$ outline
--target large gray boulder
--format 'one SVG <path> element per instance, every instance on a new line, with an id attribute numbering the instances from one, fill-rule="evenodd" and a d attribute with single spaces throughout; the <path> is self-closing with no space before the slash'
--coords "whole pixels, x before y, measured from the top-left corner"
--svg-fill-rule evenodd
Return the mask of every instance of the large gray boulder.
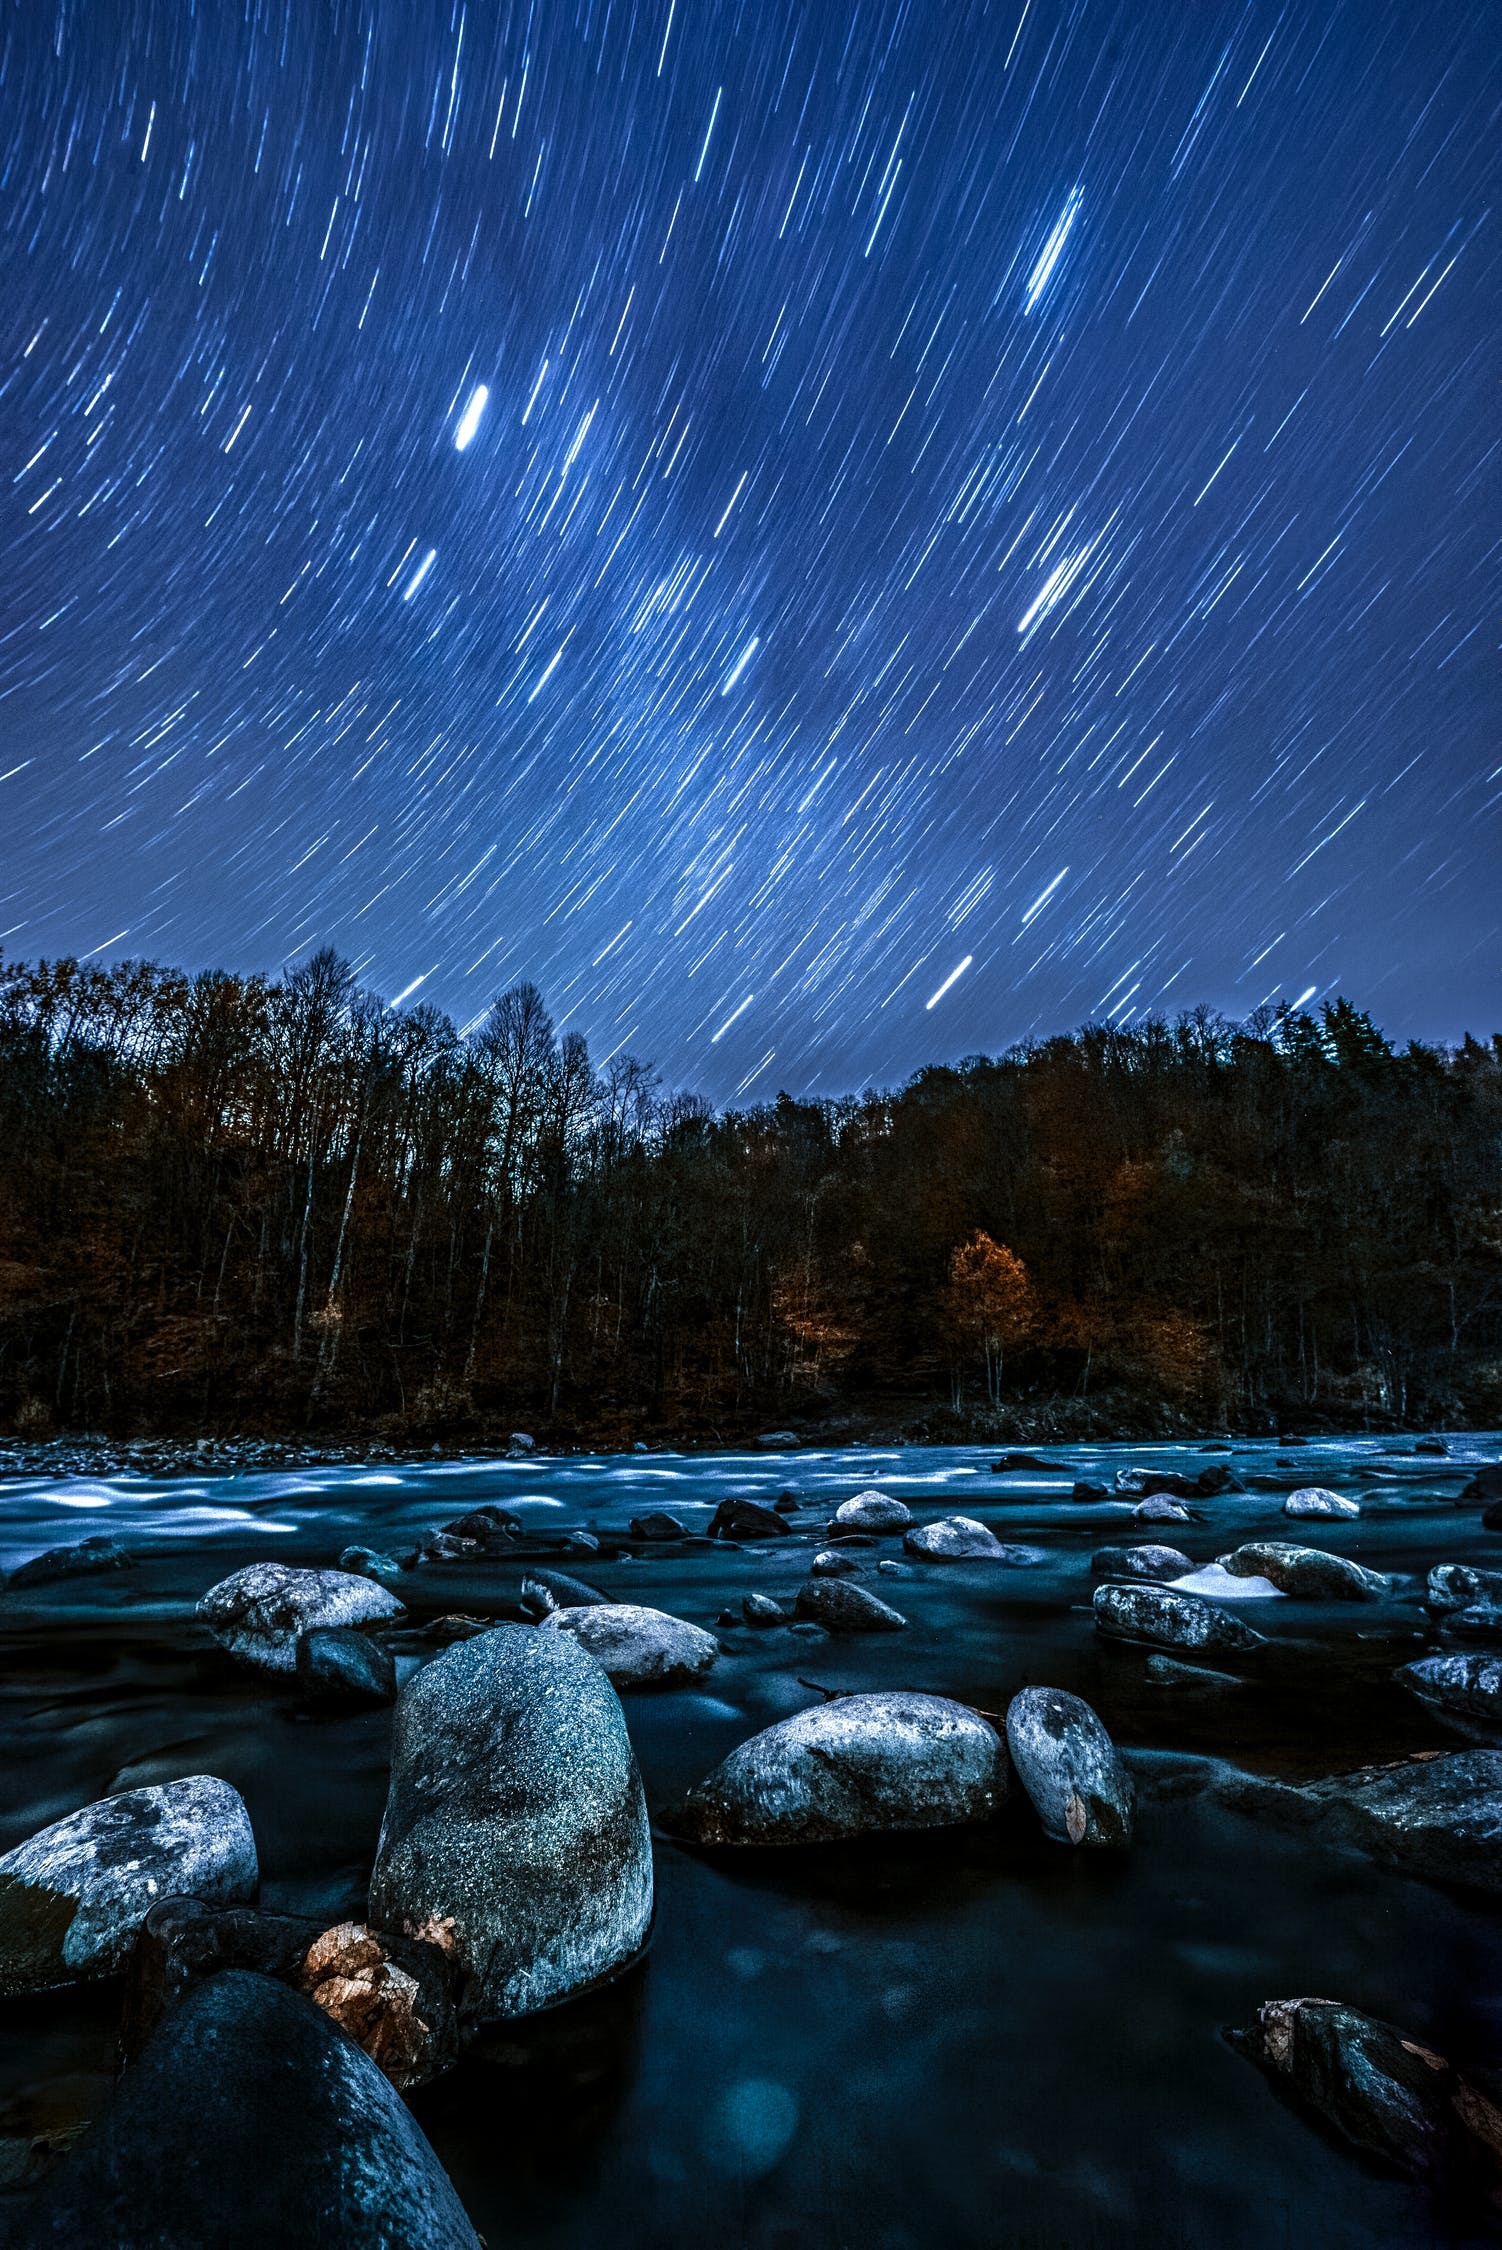
<path id="1" fill-rule="evenodd" d="M 101 2118 L 21 2211 L 17 2245 L 95 2245 L 124 2250 L 266 2250 L 267 2244 L 317 2245 L 317 2250 L 479 2250 L 478 2238 L 423 2133 L 386 2077 L 320 2006 L 284 1985 L 248 1971 L 231 1970 L 194 1985 L 164 2019 Z"/>
<path id="2" fill-rule="evenodd" d="M 98 1801 L 52 1824 L 0 1858 L 0 1994 L 19 1994 L 110 1974 L 122 1968 L 138 1929 L 157 1900 L 179 1893 L 229 1905 L 253 1898 L 259 1881 L 256 1848 L 246 1808 L 237 1792 L 217 1777 L 197 1775 L 165 1784 L 135 1789 Z"/>
<path id="3" fill-rule="evenodd" d="M 1327 1488 L 1303 1487 L 1292 1491 L 1284 1501 L 1283 1512 L 1291 1518 L 1352 1518 L 1360 1515 L 1360 1506 L 1355 1500 L 1346 1498 Z"/>
<path id="4" fill-rule="evenodd" d="M 1354 1846 L 1428 1879 L 1502 1893 L 1502 1749 L 1478 1748 L 1367 1768 L 1308 1784 L 1294 1785 L 1243 1773 L 1227 1774 L 1219 1785 L 1221 1798 L 1235 1809 L 1314 1831 L 1330 1843 Z"/>
<path id="5" fill-rule="evenodd" d="M 1460 1610 L 1476 1606 L 1502 1606 L 1502 1572 L 1468 1565 L 1450 1563 L 1434 1565 L 1429 1571 L 1426 1590 L 1427 1606 L 1440 1611 Z"/>
<path id="6" fill-rule="evenodd" d="M 1478 2159 L 1485 2171 L 1495 2174 L 1502 2151 L 1502 2113 L 1493 2097 L 1460 2076 L 1444 2057 L 1378 2019 L 1326 1998 L 1293 1998 L 1264 2002 L 1252 2024 L 1233 2036 L 1233 2042 L 1342 2137 L 1364 2152 L 1418 2178 L 1429 2178 Z"/>
<path id="7" fill-rule="evenodd" d="M 901 1613 L 866 1589 L 842 1578 L 813 1577 L 798 1591 L 794 1609 L 799 1620 L 816 1623 L 832 1634 L 849 1634 L 904 1630 L 907 1620 Z"/>
<path id="8" fill-rule="evenodd" d="M 1390 1579 L 1345 1557 L 1319 1549 L 1277 1541 L 1254 1541 L 1218 1558 L 1220 1566 L 1234 1577 L 1263 1577 L 1284 1594 L 1302 1598 L 1328 1600 L 1372 1600 L 1390 1591 Z"/>
<path id="9" fill-rule="evenodd" d="M 295 1672 L 297 1641 L 312 1628 L 361 1626 L 404 1614 L 403 1606 L 387 1588 L 371 1578 L 335 1569 L 304 1569 L 272 1563 L 250 1564 L 208 1590 L 197 1604 L 197 1616 L 228 1654 L 255 1668 L 289 1675 Z"/>
<path id="10" fill-rule="evenodd" d="M 905 1529 L 913 1523 L 912 1511 L 899 1499 L 872 1489 L 841 1502 L 835 1511 L 833 1520 L 838 1525 L 852 1529 L 875 1531 Z"/>
<path id="11" fill-rule="evenodd" d="M 450 1648 L 414 1675 L 398 1700 L 393 1725 L 390 1788 L 370 1891 L 370 1922 L 446 1946 L 470 1980 L 470 2004 L 485 2017 L 515 2017 L 548 2006 L 622 1967 L 641 1950 L 652 1919 L 653 1871 L 646 1805 L 620 1702 L 604 1671 L 571 1632 L 504 1625 Z"/>
<path id="12" fill-rule="evenodd" d="M 590 1653 L 617 1687 L 663 1684 L 699 1677 L 712 1666 L 719 1654 L 719 1644 L 709 1632 L 657 1609 L 629 1604 L 604 1604 L 554 1610 L 543 1620 L 542 1630 L 569 1634 Z"/>
<path id="13" fill-rule="evenodd" d="M 905 1535 L 903 1544 L 907 1552 L 921 1559 L 948 1561 L 985 1560 L 1017 1565 L 1030 1564 L 1044 1559 L 1040 1550 L 1000 1542 L 989 1528 L 977 1520 L 960 1514 L 910 1529 Z"/>
<path id="14" fill-rule="evenodd" d="M 1395 1677 L 1417 1698 L 1439 1714 L 1492 1731 L 1502 1730 L 1502 1658 L 1489 1654 L 1446 1654 L 1430 1656 L 1401 1667 Z"/>
<path id="15" fill-rule="evenodd" d="M 1097 1588 L 1092 1601 L 1096 1628 L 1108 1636 L 1168 1648 L 1181 1648 L 1216 1653 L 1249 1649 L 1261 1644 L 1263 1637 L 1227 1608 L 1170 1587 L 1144 1584 L 1108 1583 Z"/>
<path id="16" fill-rule="evenodd" d="M 1005 1800 L 1008 1784 L 1006 1750 L 994 1728 L 969 1707 L 935 1696 L 898 1692 L 845 1696 L 798 1714 L 745 1741 L 688 1795 L 675 1821 L 680 1833 L 699 1843 L 773 1845 L 823 1842 L 875 1833 L 933 1828 L 984 1820 Z"/>
<path id="17" fill-rule="evenodd" d="M 1042 1823 L 1045 1834 L 1054 1840 L 1085 1847 L 1122 1847 L 1131 1841 L 1135 1796 L 1133 1784 L 1103 1724 L 1088 1703 L 1065 1690 L 1032 1686 L 1014 1695 L 1006 1714 L 1006 1739 L 1015 1770 Z"/>
<path id="18" fill-rule="evenodd" d="M 8 1589 L 19 1590 L 76 1575 L 131 1567 L 137 1558 L 118 1540 L 108 1535 L 96 1535 L 71 1545 L 47 1550 L 27 1560 L 10 1572 L 4 1583 Z"/>
<path id="19" fill-rule="evenodd" d="M 1132 1546 L 1107 1546 L 1097 1550 L 1091 1557 L 1091 1569 L 1103 1577 L 1159 1582 L 1166 1582 L 1191 1573 L 1195 1567 L 1190 1558 L 1179 1551 L 1163 1545 L 1146 1543 Z"/>

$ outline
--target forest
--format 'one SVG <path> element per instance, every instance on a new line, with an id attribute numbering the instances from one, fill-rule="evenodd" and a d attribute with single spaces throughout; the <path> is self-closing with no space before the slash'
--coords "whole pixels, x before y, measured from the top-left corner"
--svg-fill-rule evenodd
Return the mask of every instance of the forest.
<path id="1" fill-rule="evenodd" d="M 1502 1423 L 1502 1039 L 1398 1049 L 1348 1000 L 1230 1022 L 1210 1012 L 1081 1031 L 923 1071 L 900 1089 L 718 1112 L 624 1056 L 596 1069 L 578 1033 L 558 1034 L 534 985 L 513 986 L 466 1037 L 433 1007 L 391 1008 L 327 949 L 275 979 L 129 963 L 0 962 L 0 1430 L 34 1441 L 60 1430 L 152 1435 L 363 1434 L 412 1445 L 490 1443 L 519 1422 L 563 1442 L 732 1441 L 774 1426 L 952 1438 Z"/>

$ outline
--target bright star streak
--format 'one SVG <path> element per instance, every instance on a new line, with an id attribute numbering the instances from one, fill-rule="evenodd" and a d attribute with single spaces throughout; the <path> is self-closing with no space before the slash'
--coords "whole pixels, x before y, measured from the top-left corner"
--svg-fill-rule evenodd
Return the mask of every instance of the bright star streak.
<path id="1" fill-rule="evenodd" d="M 454 448 L 461 453 L 468 448 L 476 434 L 488 403 L 489 391 L 486 385 L 480 384 L 473 391 L 454 436 Z"/>
<path id="2" fill-rule="evenodd" d="M 732 1013 L 712 1036 L 710 1044 L 716 1044 L 747 1009 L 754 1003 L 754 994 L 748 996 Z"/>
<path id="3" fill-rule="evenodd" d="M 436 560 L 436 549 L 429 549 L 424 558 L 412 576 L 404 590 L 402 598 L 404 602 L 410 602 L 431 570 Z"/>
<path id="4" fill-rule="evenodd" d="M 972 963 L 974 955 L 966 955 L 925 1004 L 925 1010 L 932 1010 L 965 972 Z"/>
<path id="5" fill-rule="evenodd" d="M 728 696 L 737 684 L 760 644 L 759 636 L 753 636 L 742 653 L 729 676 L 723 684 L 721 692 L 722 696 Z"/>
<path id="6" fill-rule="evenodd" d="M 1077 187 L 1072 191 L 1033 268 L 1027 283 L 1024 310 L 1030 313 L 1040 300 L 1060 260 L 1082 202 L 1082 190 Z"/>
<path id="7" fill-rule="evenodd" d="M 1028 909 L 1022 918 L 1020 927 L 1025 929 L 1058 889 L 1069 871 L 1066 865 L 1053 879 Z"/>

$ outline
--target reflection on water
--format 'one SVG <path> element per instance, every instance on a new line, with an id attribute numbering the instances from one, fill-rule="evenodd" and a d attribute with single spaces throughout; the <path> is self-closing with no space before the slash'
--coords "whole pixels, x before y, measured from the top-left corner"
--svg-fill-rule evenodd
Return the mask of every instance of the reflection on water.
<path id="1" fill-rule="evenodd" d="M 1458 1494 L 1470 1459 L 1496 1459 L 1502 1444 L 1472 1438 L 1441 1459 L 1389 1452 L 1373 1439 L 1297 1449 L 1245 1445 L 1215 1457 L 1237 1472 L 1360 1494 L 1358 1520 L 1290 1524 L 1275 1490 L 1207 1500 L 1191 1523 L 1137 1525 L 1128 1499 L 1073 1503 L 1076 1479 L 1110 1484 L 1118 1465 L 1202 1466 L 1202 1448 L 1046 1448 L 1049 1469 L 997 1475 L 988 1454 L 963 1449 L 430 1462 L 390 1469 L 18 1482 L 0 1488 L 0 1562 L 106 1530 L 140 1554 L 136 1567 L 19 1590 L 0 1601 L 0 1848 L 109 1790 L 208 1769 L 242 1790 L 257 1830 L 268 1906 L 333 1918 L 360 1908 L 385 1790 L 387 1714 L 318 1717 L 219 1658 L 191 1616 L 204 1587 L 254 1558 L 330 1562 L 348 1542 L 399 1549 L 470 1508 L 497 1501 L 544 1533 L 591 1529 L 603 1553 L 564 1563 L 614 1598 L 655 1603 L 710 1627 L 749 1590 L 792 1593 L 835 1502 L 869 1486 L 900 1493 L 919 1516 L 962 1510 L 1046 1554 L 1034 1569 L 917 1564 L 871 1582 L 911 1620 L 908 1633 L 839 1641 L 722 1627 L 722 1658 L 701 1687 L 626 1698 L 651 1803 L 659 1810 L 744 1736 L 833 1687 L 921 1686 L 1000 1713 L 1019 1686 L 1047 1681 L 1087 1696 L 1132 1755 L 1144 1799 L 1136 1848 L 1121 1861 L 1047 1846 L 1019 1807 L 989 1828 L 800 1854 L 698 1856 L 659 1836 L 657 1925 L 648 1958 L 615 1987 L 525 2026 L 501 2027 L 413 2106 L 490 2242 L 642 2250 L 687 2243 L 818 2250 L 1127 2242 L 1209 2245 L 1428 2243 L 1439 2226 L 1422 2193 L 1366 2167 L 1286 2106 L 1219 2035 L 1270 1995 L 1327 1993 L 1387 2017 L 1456 2057 L 1502 2061 L 1502 1946 L 1486 1906 L 1235 1818 L 1187 1785 L 1205 1755 L 1302 1775 L 1455 1743 L 1390 1677 L 1429 1637 L 1422 1577 L 1433 1560 L 1502 1561 Z M 1260 1599 L 1254 1621 L 1270 1638 L 1238 1691 L 1213 1699 L 1153 1684 L 1141 1652 L 1097 1637 L 1089 1613 L 1093 1548 L 1140 1537 L 1174 1544 L 1199 1568 L 1254 1535 L 1321 1545 L 1396 1575 L 1394 1594 L 1376 1605 Z M 0 2127 L 42 2131 L 94 2110 L 112 2070 L 113 1999 L 93 1991 L 0 2006 Z M 407 1582 L 413 1614 L 514 1614 L 522 1568 L 503 1559 L 435 1564 Z M 730 1551 L 698 1539 L 720 1500 L 789 1490 L 810 1504 L 790 1540 Z M 692 1536 L 662 1549 L 619 1543 L 647 1507 L 669 1510 Z"/>

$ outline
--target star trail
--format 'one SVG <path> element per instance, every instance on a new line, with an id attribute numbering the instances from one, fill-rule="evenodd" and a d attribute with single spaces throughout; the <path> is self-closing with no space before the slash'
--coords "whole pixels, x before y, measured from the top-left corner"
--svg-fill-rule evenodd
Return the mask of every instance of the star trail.
<path id="1" fill-rule="evenodd" d="M 628 1049 L 718 1099 L 835 1089 L 1084 1022 L 1349 993 L 1400 1034 L 1495 1029 L 1502 941 L 1497 362 L 1502 51 L 1486 12 L 1455 6 L 1138 6 L 786 0 L 444 0 L 12 0 L 1 17 L 0 947 L 264 969 L 332 943 L 395 1005 L 419 995 L 472 1024 L 506 983 L 528 976 L 599 1059 Z"/>

